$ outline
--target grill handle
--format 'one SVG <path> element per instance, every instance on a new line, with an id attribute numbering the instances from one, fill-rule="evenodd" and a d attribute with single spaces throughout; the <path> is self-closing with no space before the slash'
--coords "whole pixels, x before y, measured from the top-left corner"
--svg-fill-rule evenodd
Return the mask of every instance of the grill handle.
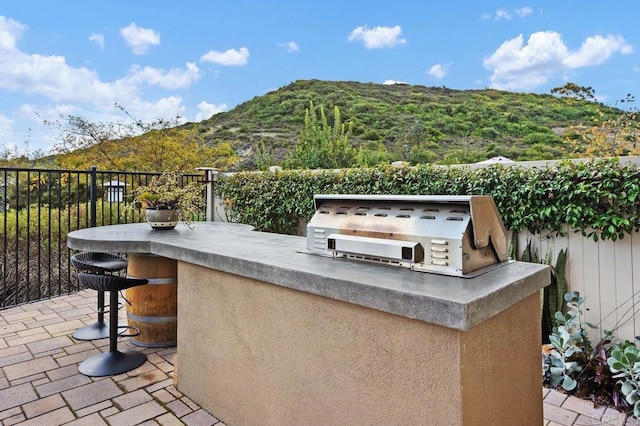
<path id="1" fill-rule="evenodd" d="M 470 209 L 473 231 L 475 247 L 479 249 L 492 245 L 500 261 L 506 261 L 508 258 L 508 248 L 506 230 L 497 210 L 497 207 L 493 198 L 484 196 L 470 196 Z"/>
<path id="2" fill-rule="evenodd" d="M 404 262 L 411 262 L 418 263 L 423 261 L 424 257 L 424 250 L 421 244 L 417 242 L 376 238 L 368 237 L 353 236 L 341 234 L 332 234 L 327 237 L 327 248 L 337 254 L 348 254 L 374 258 L 380 258 Z"/>

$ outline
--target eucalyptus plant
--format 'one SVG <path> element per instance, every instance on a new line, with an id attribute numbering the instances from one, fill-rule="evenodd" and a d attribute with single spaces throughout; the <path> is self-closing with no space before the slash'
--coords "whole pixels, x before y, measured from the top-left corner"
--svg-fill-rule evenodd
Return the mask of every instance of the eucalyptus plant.
<path id="1" fill-rule="evenodd" d="M 584 320 L 583 306 L 585 298 L 576 291 L 564 295 L 568 310 L 565 314 L 561 311 L 556 312 L 554 319 L 557 324 L 550 336 L 551 350 L 542 357 L 542 371 L 544 383 L 556 387 L 560 387 L 568 393 L 593 400 L 594 405 L 605 403 L 625 412 L 630 412 L 632 407 L 634 416 L 640 416 L 640 352 L 633 343 L 613 341 L 613 337 L 618 324 L 611 330 L 605 330 L 603 338 L 593 347 L 587 331 L 595 326 Z"/>
<path id="2" fill-rule="evenodd" d="M 566 293 L 564 298 L 570 310 L 565 313 L 558 311 L 555 315 L 555 320 L 557 324 L 549 338 L 553 348 L 550 354 L 549 375 L 549 383 L 554 386 L 559 386 L 568 391 L 574 390 L 578 384 L 576 379 L 586 363 L 587 355 L 592 350 L 587 328 L 596 328 L 591 324 L 582 320 L 583 315 L 582 306 L 585 299 L 578 292 Z"/>

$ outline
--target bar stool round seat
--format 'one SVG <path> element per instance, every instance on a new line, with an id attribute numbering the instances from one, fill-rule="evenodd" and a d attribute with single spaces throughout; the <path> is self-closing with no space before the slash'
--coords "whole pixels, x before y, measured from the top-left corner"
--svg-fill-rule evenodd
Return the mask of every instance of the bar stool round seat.
<path id="1" fill-rule="evenodd" d="M 116 254 L 97 252 L 81 252 L 71 256 L 71 264 L 77 269 L 81 271 L 98 273 L 115 272 L 126 269 L 128 265 L 128 260 L 124 257 Z"/>
<path id="2" fill-rule="evenodd" d="M 110 293 L 109 322 L 109 335 L 110 347 L 108 352 L 95 355 L 83 361 L 78 368 L 80 373 L 90 377 L 106 376 L 120 374 L 137 368 L 146 361 L 146 354 L 132 350 L 118 351 L 117 346 L 117 340 L 120 335 L 118 331 L 118 297 L 119 291 L 136 286 L 147 284 L 149 280 L 143 279 L 126 278 L 115 275 L 108 275 L 80 272 L 78 278 L 80 283 L 87 288 Z"/>
<path id="3" fill-rule="evenodd" d="M 114 273 L 126 269 L 128 265 L 128 260 L 123 256 L 109 253 L 97 252 L 81 252 L 71 256 L 71 262 L 74 267 L 80 271 L 99 273 Z M 104 321 L 105 303 L 104 292 L 98 291 L 98 321 L 94 323 L 80 328 L 74 331 L 72 337 L 78 340 L 84 340 L 84 341 L 101 339 L 109 337 L 109 325 Z"/>

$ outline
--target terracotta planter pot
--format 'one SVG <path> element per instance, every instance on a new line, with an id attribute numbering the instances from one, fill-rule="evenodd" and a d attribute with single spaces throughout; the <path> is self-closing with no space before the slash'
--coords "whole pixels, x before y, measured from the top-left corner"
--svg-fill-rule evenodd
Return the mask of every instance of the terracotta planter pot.
<path id="1" fill-rule="evenodd" d="M 175 228 L 179 220 L 180 211 L 177 209 L 171 209 L 159 207 L 155 208 L 146 208 L 146 219 L 150 226 L 155 230 L 170 230 Z"/>

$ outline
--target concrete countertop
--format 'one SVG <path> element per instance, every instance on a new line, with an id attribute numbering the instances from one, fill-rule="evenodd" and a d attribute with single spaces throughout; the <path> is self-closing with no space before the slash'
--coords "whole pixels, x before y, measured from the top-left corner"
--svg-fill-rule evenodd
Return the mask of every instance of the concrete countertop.
<path id="1" fill-rule="evenodd" d="M 105 226 L 74 231 L 68 234 L 67 246 L 75 250 L 123 253 L 150 253 L 297 290 L 319 295 L 458 330 L 468 330 L 548 285 L 550 281 L 550 270 L 548 266 L 524 262 L 512 262 L 474 278 L 461 278 L 413 271 L 399 267 L 373 264 L 341 259 L 335 259 L 306 254 L 306 239 L 301 237 L 252 231 L 252 226 L 219 222 L 195 222 L 195 229 L 189 229 L 181 223 L 172 231 L 153 231 L 147 223 Z"/>

